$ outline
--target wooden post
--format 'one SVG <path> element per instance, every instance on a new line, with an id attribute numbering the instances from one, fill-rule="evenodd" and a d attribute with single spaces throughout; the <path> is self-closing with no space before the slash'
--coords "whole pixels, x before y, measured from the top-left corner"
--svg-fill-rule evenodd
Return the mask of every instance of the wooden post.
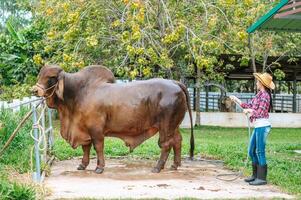
<path id="1" fill-rule="evenodd" d="M 194 77 L 193 81 L 194 85 L 193 83 L 193 110 L 196 111 L 196 86 L 195 88 L 196 84 L 196 80 Z"/>
<path id="2" fill-rule="evenodd" d="M 275 112 L 276 108 L 275 105 L 276 107 L 276 92 L 277 86 L 277 82 L 275 79 L 275 86 L 276 86 L 274 90 L 273 91 L 273 107 L 272 112 Z"/>
<path id="3" fill-rule="evenodd" d="M 293 87 L 293 113 L 296 113 L 297 103 L 297 79 L 296 81 L 297 77 L 296 79 L 297 73 L 295 68 L 294 72 L 294 76 Z"/>
<path id="4" fill-rule="evenodd" d="M 200 126 L 201 119 L 200 118 L 200 89 L 201 79 L 200 81 L 201 74 L 200 70 L 197 66 L 196 68 L 197 72 L 196 87 L 196 123 L 195 121 L 196 125 L 196 126 Z"/>
<path id="5" fill-rule="evenodd" d="M 249 53 L 251 58 L 252 64 L 253 73 L 256 73 L 257 71 L 256 67 L 255 56 L 253 46 L 252 35 L 250 34 L 248 34 L 248 41 Z"/>
<path id="6" fill-rule="evenodd" d="M 205 108 L 206 112 L 208 112 L 209 100 L 209 86 L 204 86 L 206 87 L 205 91 L 206 89 L 206 98 L 205 96 L 206 100 L 206 107 Z"/>

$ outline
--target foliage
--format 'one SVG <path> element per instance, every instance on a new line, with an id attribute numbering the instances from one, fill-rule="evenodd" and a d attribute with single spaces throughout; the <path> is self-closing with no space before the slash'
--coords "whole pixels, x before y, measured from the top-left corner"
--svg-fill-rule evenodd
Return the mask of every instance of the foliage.
<path id="1" fill-rule="evenodd" d="M 30 23 L 30 17 L 31 15 L 28 9 L 28 6 L 31 0 L 8 0 L 10 1 L 4 0 L 0 0 L 0 31 L 4 29 L 5 27 L 5 23 L 8 18 L 12 16 L 15 18 L 16 18 L 24 25 L 26 25 Z"/>
<path id="2" fill-rule="evenodd" d="M 273 184 L 278 185 L 285 190 L 291 193 L 301 195 L 301 179 L 299 178 L 301 175 L 301 157 L 296 153 L 293 150 L 301 149 L 301 129 L 287 129 L 273 128 L 268 138 L 267 145 L 267 159 L 269 166 L 268 181 Z M 196 157 L 219 159 L 223 160 L 227 167 L 236 170 L 242 169 L 247 155 L 248 136 L 247 129 L 237 128 L 207 127 L 202 126 L 201 128 L 195 128 Z M 139 146 L 131 153 L 121 140 L 114 138 L 105 138 L 105 153 L 106 157 L 115 156 L 130 156 L 151 159 L 158 159 L 160 154 L 160 149 L 157 143 L 159 137 L 155 136 Z M 75 156 L 80 156 L 83 154 L 81 148 L 73 150 L 60 136 L 56 135 L 56 142 L 54 148 L 54 154 L 59 160 L 69 159 Z M 189 149 L 190 129 L 182 129 L 183 142 L 182 155 L 188 155 Z M 247 176 L 251 171 L 251 163 L 243 174 Z M 95 155 L 94 149 L 91 154 Z M 172 159 L 172 154 L 170 154 L 170 159 Z M 56 134 L 58 134 L 58 130 L 56 130 Z"/>
<path id="3" fill-rule="evenodd" d="M 4 86 L 0 87 L 0 100 L 4 101 L 8 101 L 14 99 L 21 99 L 26 96 L 30 96 L 31 90 L 31 85 L 27 84 L 21 84 L 23 85 L 17 84 L 16 85 L 8 86 L 2 85 Z"/>
<path id="4" fill-rule="evenodd" d="M 32 17 L 29 24 L 12 17 L 6 21 L 6 30 L 0 32 L 0 85 L 28 84 L 33 85 L 40 67 L 46 63 L 55 63 L 61 65 L 66 71 L 76 71 L 87 65 L 94 64 L 103 64 L 109 67 L 117 76 L 124 78 L 136 78 L 141 79 L 153 77 L 164 77 L 176 79 L 182 79 L 186 77 L 195 77 L 196 67 L 201 70 L 201 81 L 212 80 L 222 81 L 226 72 L 233 69 L 233 65 L 224 63 L 220 56 L 222 54 L 240 54 L 244 56 L 238 60 L 243 68 L 248 65 L 249 56 L 248 39 L 246 28 L 278 2 L 249 0 L 239 1 L 217 0 L 213 1 L 205 0 L 200 1 L 132 0 L 93 0 L 89 1 L 79 0 L 69 1 L 57 0 L 23 1 L 15 0 L 10 4 L 2 4 L 10 8 L 15 8 L 16 12 L 31 12 Z M 279 65 L 278 59 L 268 67 L 265 61 L 268 55 L 284 57 L 289 55 L 292 63 L 296 61 L 296 56 L 300 54 L 300 34 L 265 32 L 254 32 L 254 52 L 258 61 L 256 65 L 263 65 L 265 71 L 269 71 L 274 67 Z M 279 68 L 274 75 L 281 80 L 285 75 Z"/>
<path id="5" fill-rule="evenodd" d="M 26 185 L 17 183 L 15 182 L 12 183 L 5 179 L 2 179 L 0 182 L 0 200 L 34 200 L 35 198 L 35 191 L 33 187 L 31 186 Z"/>
<path id="6" fill-rule="evenodd" d="M 17 30 L 17 22 L 11 17 L 7 22 L 7 26 L 8 34 L 0 33 L 0 85 L 9 85 L 25 83 L 29 84 L 33 83 L 37 75 L 42 62 L 39 58 L 35 52 L 38 51 L 39 47 L 38 45 L 43 36 L 43 26 L 44 26 L 42 21 L 35 23 L 28 27 L 24 28 L 20 30 Z"/>
<path id="7" fill-rule="evenodd" d="M 223 61 L 219 59 L 219 55 L 228 53 L 244 55 L 240 61 L 242 66 L 246 66 L 246 62 L 249 58 L 248 39 L 246 28 L 276 3 L 249 0 L 237 1 L 216 0 L 212 1 L 197 1 L 131 0 L 95 1 L 97 0 L 86 1 L 78 0 L 71 2 L 52 0 L 48 1 L 42 0 L 35 8 L 36 20 L 46 20 L 48 26 L 46 36 L 43 41 L 45 45 L 44 52 L 50 53 L 47 62 L 57 63 L 69 71 L 75 71 L 89 64 L 103 63 L 114 71 L 116 75 L 130 78 L 167 77 L 177 79 L 187 76 L 195 76 L 194 72 L 196 67 L 202 70 L 202 80 L 210 79 L 223 80 L 223 74 L 234 67 L 227 64 L 223 69 Z M 293 42 L 287 41 L 288 34 L 270 34 L 256 33 L 254 37 L 255 43 L 255 53 L 259 60 L 263 58 L 265 54 L 274 55 L 281 55 L 284 51 L 293 55 L 298 54 L 297 48 L 301 37 L 296 37 Z M 283 75 L 279 71 L 274 75 Z M 266 71 L 272 66 L 266 67 Z"/>
<path id="8" fill-rule="evenodd" d="M 31 120 L 28 121 L 20 130 L 8 149 L 6 151 L 0 158 L 0 163 L 5 165 L 10 166 L 17 170 L 17 171 L 22 173 L 30 170 L 30 149 L 33 144 L 33 140 L 31 138 L 29 134 L 32 126 Z M 0 131 L 0 148 L 2 148 L 4 144 L 8 139 L 24 115 L 27 111 L 27 109 L 22 109 L 21 112 L 13 113 L 9 110 L 0 110 L 0 122 L 1 126 Z"/>
<path id="9" fill-rule="evenodd" d="M 8 178 L 8 171 L 13 170 L 22 173 L 28 172 L 30 169 L 30 149 L 33 144 L 33 140 L 31 138 L 29 134 L 33 123 L 28 122 L 21 128 L 19 132 L 9 147 L 0 158 L 0 200 L 5 199 L 12 200 L 35 199 L 36 193 L 34 187 L 30 185 L 17 182 Z M 0 110 L 0 150 L 8 139 L 10 135 L 14 130 L 17 126 L 21 119 L 27 111 L 26 109 L 22 109 L 19 113 L 13 113 L 7 110 Z"/>

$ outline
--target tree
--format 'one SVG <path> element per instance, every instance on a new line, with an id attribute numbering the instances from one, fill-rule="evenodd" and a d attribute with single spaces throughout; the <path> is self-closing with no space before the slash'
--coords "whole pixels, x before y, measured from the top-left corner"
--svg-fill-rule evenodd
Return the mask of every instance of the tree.
<path id="1" fill-rule="evenodd" d="M 86 1 L 82 0 L 65 1 L 61 0 L 41 0 L 32 2 L 30 6 L 33 18 L 31 24 L 41 25 L 40 34 L 37 40 L 32 41 L 31 46 L 32 60 L 37 68 L 46 63 L 54 63 L 58 64 L 68 71 L 76 71 L 89 64 L 102 64 L 107 66 L 119 77 L 132 79 L 136 78 L 141 79 L 153 77 L 163 77 L 183 80 L 186 77 L 197 77 L 197 85 L 202 85 L 205 81 L 212 80 L 222 82 L 226 73 L 234 67 L 229 64 L 224 64 L 220 54 L 239 54 L 244 55 L 238 60 L 243 68 L 247 66 L 250 58 L 248 46 L 248 36 L 245 30 L 260 16 L 277 3 L 275 2 L 244 0 L 240 1 L 232 0 L 201 0 L 197 1 L 187 0 L 93 0 Z M 285 38 L 273 33 L 269 34 L 255 33 L 254 38 L 254 54 L 263 66 L 266 55 L 281 55 L 288 50 L 290 55 L 296 55 L 300 41 L 300 37 L 295 38 L 293 42 L 284 45 Z M 280 71 L 276 71 L 277 78 L 283 76 Z M 265 66 L 266 70 L 274 66 Z"/>

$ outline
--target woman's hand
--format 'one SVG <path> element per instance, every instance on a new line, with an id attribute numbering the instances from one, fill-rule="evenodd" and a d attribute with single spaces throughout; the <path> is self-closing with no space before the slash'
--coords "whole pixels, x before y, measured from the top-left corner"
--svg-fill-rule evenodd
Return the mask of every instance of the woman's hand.
<path id="1" fill-rule="evenodd" d="M 237 96 L 230 95 L 229 98 L 233 101 L 239 104 L 240 105 L 242 103 L 241 100 L 236 97 Z"/>
<path id="2" fill-rule="evenodd" d="M 243 109 L 243 112 L 246 114 L 252 114 L 253 110 L 251 109 Z"/>

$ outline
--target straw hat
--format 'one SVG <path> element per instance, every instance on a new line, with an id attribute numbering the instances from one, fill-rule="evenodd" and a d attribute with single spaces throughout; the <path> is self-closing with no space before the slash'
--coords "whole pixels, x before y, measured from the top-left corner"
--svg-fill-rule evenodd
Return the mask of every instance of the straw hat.
<path id="1" fill-rule="evenodd" d="M 274 90 L 275 88 L 275 84 L 273 83 L 273 79 L 271 75 L 268 73 L 253 73 L 253 74 L 257 80 L 258 80 L 265 86 L 270 89 Z"/>

